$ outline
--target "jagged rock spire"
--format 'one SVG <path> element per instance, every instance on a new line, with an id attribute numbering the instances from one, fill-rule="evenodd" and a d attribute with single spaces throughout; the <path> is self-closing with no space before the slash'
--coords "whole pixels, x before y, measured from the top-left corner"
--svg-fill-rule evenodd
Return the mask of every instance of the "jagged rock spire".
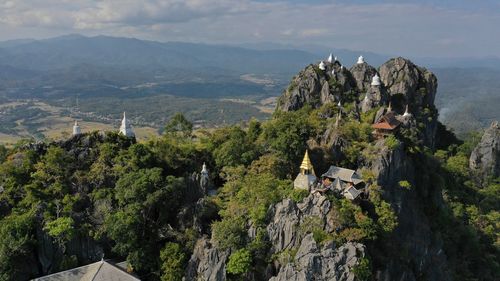
<path id="1" fill-rule="evenodd" d="M 333 56 L 331 52 L 328 58 L 328 62 L 331 63 L 333 62 Z"/>
<path id="2" fill-rule="evenodd" d="M 130 123 L 126 117 L 126 113 L 124 111 L 123 116 L 123 118 L 121 123 L 120 132 L 123 135 L 127 137 L 135 137 L 135 135 L 134 131 L 133 131 Z"/>
<path id="3" fill-rule="evenodd" d="M 371 84 L 373 86 L 380 86 L 381 84 L 380 78 L 377 73 L 373 76 Z"/>
<path id="4" fill-rule="evenodd" d="M 320 70 L 325 70 L 326 69 L 325 65 L 323 61 L 321 61 L 318 66 Z"/>
<path id="5" fill-rule="evenodd" d="M 81 133 L 81 129 L 79 125 L 78 126 L 78 122 L 76 119 L 73 127 L 72 135 L 74 136 L 76 135 L 80 135 Z"/>
<path id="6" fill-rule="evenodd" d="M 357 64 L 361 64 L 365 63 L 364 59 L 362 55 L 361 55 L 358 57 Z"/>

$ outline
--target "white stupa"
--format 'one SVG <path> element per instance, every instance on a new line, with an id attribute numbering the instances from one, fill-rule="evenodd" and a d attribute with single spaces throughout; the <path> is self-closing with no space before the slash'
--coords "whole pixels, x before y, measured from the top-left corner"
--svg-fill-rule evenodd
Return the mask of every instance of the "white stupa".
<path id="1" fill-rule="evenodd" d="M 373 86 L 380 86 L 381 84 L 380 78 L 377 73 L 373 76 L 371 84 Z"/>
<path id="2" fill-rule="evenodd" d="M 364 59 L 362 55 L 361 55 L 358 57 L 357 64 L 361 64 L 365 63 Z"/>
<path id="3" fill-rule="evenodd" d="M 338 61 L 338 57 L 336 55 L 334 58 L 334 61 Z"/>
<path id="4" fill-rule="evenodd" d="M 331 72 L 332 75 L 335 75 L 335 70 L 334 68 Z"/>
<path id="5" fill-rule="evenodd" d="M 208 171 L 205 163 L 203 163 L 201 173 L 201 175 L 207 175 L 208 177 Z"/>
<path id="6" fill-rule="evenodd" d="M 328 62 L 331 63 L 333 62 L 333 56 L 331 52 L 328 58 Z"/>
<path id="7" fill-rule="evenodd" d="M 407 103 L 405 111 L 403 115 L 403 117 L 411 117 L 412 115 L 413 114 L 409 113 L 409 108 Z"/>
<path id="8" fill-rule="evenodd" d="M 340 99 L 337 105 L 339 107 L 343 106 L 342 105 Z"/>
<path id="9" fill-rule="evenodd" d="M 134 131 L 133 131 L 130 123 L 126 117 L 126 113 L 124 111 L 123 117 L 120 128 L 120 133 L 125 136 L 128 137 L 135 137 L 135 135 Z"/>
<path id="10" fill-rule="evenodd" d="M 318 66 L 320 70 L 325 70 L 326 69 L 325 65 L 323 61 L 321 61 Z"/>
<path id="11" fill-rule="evenodd" d="M 343 71 L 345 67 L 342 65 L 341 66 L 341 70 Z"/>
<path id="12" fill-rule="evenodd" d="M 79 126 L 77 121 L 75 119 L 75 123 L 74 123 L 72 135 L 75 136 L 75 135 L 79 135 L 81 134 L 81 130 L 80 126 Z"/>

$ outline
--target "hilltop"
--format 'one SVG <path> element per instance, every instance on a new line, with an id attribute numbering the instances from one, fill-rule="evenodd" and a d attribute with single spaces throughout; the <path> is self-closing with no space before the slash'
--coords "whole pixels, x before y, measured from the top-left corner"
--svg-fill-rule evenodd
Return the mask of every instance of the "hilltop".
<path id="1" fill-rule="evenodd" d="M 27 279 L 94 262 L 103 257 L 128 261 L 132 271 L 144 280 L 374 280 L 498 280 L 499 236 L 498 153 L 499 135 L 496 123 L 481 137 L 460 141 L 437 120 L 438 112 L 434 104 L 438 83 L 432 72 L 401 57 L 390 59 L 378 69 L 361 59 L 350 68 L 333 58 L 309 65 L 295 75 L 280 97 L 272 119 L 261 122 L 254 119 L 244 124 L 193 133 L 193 125 L 181 113 L 169 120 L 161 137 L 143 143 L 113 132 L 86 132 L 58 142 L 23 142 L 8 150 L 0 147 L 0 280 Z M 305 177 L 315 182 L 293 181 Z"/>

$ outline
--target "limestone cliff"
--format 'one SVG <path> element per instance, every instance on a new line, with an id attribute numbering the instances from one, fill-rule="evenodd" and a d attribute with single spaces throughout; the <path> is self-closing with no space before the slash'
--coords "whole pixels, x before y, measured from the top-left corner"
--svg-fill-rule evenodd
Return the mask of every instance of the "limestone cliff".
<path id="1" fill-rule="evenodd" d="M 500 176 L 500 127 L 497 121 L 494 121 L 491 125 L 484 133 L 479 144 L 475 148 L 470 156 L 469 165 L 472 170 L 477 172 L 477 173 L 481 181 L 486 181 L 490 178 L 495 178 Z"/>

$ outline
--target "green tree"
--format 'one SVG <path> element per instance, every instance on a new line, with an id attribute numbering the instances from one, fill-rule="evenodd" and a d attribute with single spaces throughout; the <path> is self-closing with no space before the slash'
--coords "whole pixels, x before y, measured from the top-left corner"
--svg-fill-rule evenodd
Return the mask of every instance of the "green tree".
<path id="1" fill-rule="evenodd" d="M 165 127 L 165 133 L 168 135 L 174 135 L 178 134 L 183 137 L 190 137 L 192 133 L 193 125 L 190 121 L 188 121 L 182 113 L 176 113 L 169 121 Z"/>
<path id="2" fill-rule="evenodd" d="M 229 258 L 227 265 L 227 272 L 231 274 L 238 275 L 244 274 L 248 272 L 250 269 L 252 261 L 251 253 L 246 249 L 240 249 L 232 254 Z"/>
<path id="3" fill-rule="evenodd" d="M 162 281 L 181 281 L 183 277 L 184 273 L 185 263 L 187 259 L 186 255 L 183 251 L 181 246 L 177 243 L 169 242 L 165 246 L 161 251 L 160 255 L 162 275 L 161 278 Z"/>

